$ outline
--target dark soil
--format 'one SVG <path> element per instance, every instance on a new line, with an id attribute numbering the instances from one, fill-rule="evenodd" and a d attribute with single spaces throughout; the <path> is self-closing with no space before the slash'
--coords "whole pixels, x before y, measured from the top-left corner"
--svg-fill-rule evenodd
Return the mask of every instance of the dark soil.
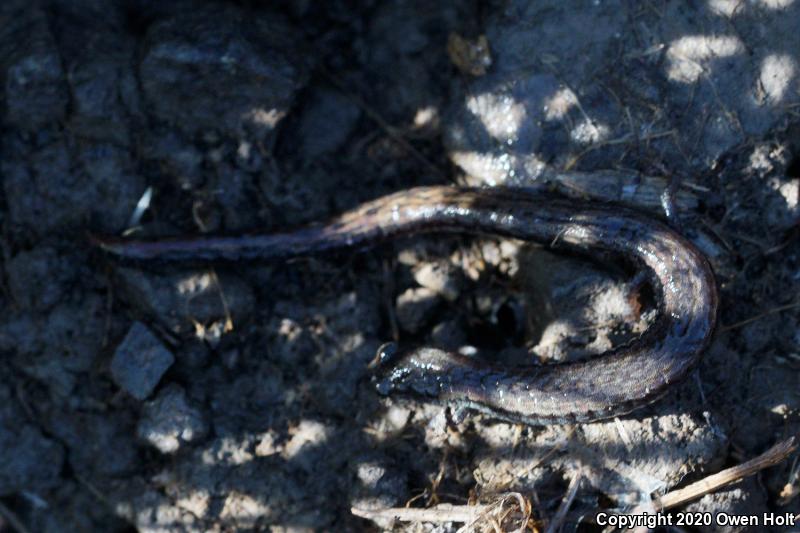
<path id="1" fill-rule="evenodd" d="M 800 239 L 800 5 L 792 0 L 669 2 L 462 1 L 301 1 L 6 0 L 0 4 L 2 287 L 0 329 L 0 531 L 250 531 L 363 530 L 456 531 L 462 523 L 414 524 L 362 519 L 350 510 L 495 502 L 513 491 L 529 502 L 540 530 L 554 515 L 577 471 L 583 476 L 563 530 L 599 531 L 587 522 L 601 509 L 628 510 L 682 485 L 750 458 L 800 430 Z M 524 427 L 473 414 L 456 424 L 443 406 L 377 396 L 367 366 L 382 342 L 431 343 L 509 362 L 553 361 L 598 354 L 639 334 L 653 317 L 652 302 L 631 303 L 631 273 L 510 241 L 456 237 L 411 237 L 377 249 L 268 264 L 119 265 L 90 246 L 89 234 L 157 236 L 265 232 L 317 221 L 389 192 L 434 183 L 529 186 L 628 204 L 664 219 L 659 195 L 670 188 L 676 200 L 667 220 L 708 254 L 721 290 L 720 329 L 696 373 L 658 403 L 619 419 L 573 427 Z M 681 509 L 742 514 L 800 513 L 797 454 L 786 461 Z M 742 531 L 748 528 L 709 526 L 692 531 Z"/>

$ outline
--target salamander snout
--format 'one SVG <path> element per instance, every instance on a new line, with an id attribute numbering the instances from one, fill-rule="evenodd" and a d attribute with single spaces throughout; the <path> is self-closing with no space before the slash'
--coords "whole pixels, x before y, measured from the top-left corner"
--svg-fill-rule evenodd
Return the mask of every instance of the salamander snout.
<path id="1" fill-rule="evenodd" d="M 432 398 L 438 397 L 444 384 L 448 381 L 450 371 L 456 362 L 450 353 L 439 349 L 426 347 L 406 350 L 400 350 L 395 343 L 388 343 L 381 346 L 378 350 L 373 365 L 376 369 L 375 383 L 378 393 L 384 395 L 396 392 L 403 393 L 412 393 Z"/>

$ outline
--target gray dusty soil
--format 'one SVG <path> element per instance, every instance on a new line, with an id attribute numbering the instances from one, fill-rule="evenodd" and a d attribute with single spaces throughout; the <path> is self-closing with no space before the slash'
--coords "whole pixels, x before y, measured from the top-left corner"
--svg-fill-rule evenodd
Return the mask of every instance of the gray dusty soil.
<path id="1" fill-rule="evenodd" d="M 6 0 L 0 4 L 2 286 L 0 324 L 0 531 L 270 531 L 343 530 L 456 531 L 462 523 L 395 523 L 356 516 L 389 507 L 496 502 L 514 491 L 532 506 L 532 526 L 544 530 L 578 472 L 582 476 L 562 530 L 601 531 L 588 520 L 600 509 L 623 510 L 756 455 L 800 430 L 800 239 L 800 3 L 790 0 L 616 1 L 312 2 L 96 0 Z M 381 342 L 431 343 L 513 363 L 566 360 L 598 354 L 639 334 L 653 318 L 653 307 L 627 271 L 509 241 L 451 236 L 410 238 L 367 251 L 269 264 L 118 265 L 91 248 L 88 233 L 149 236 L 268 231 L 319 220 L 383 194 L 433 182 L 525 186 L 629 204 L 663 218 L 660 194 L 673 191 L 668 220 L 708 255 L 721 288 L 720 330 L 695 374 L 660 402 L 619 419 L 572 427 L 524 427 L 473 414 L 456 424 L 442 406 L 375 395 L 367 366 Z M 800 513 L 798 462 L 797 456 L 681 509 L 717 513 Z M 745 530 L 711 526 L 684 531 Z M 514 526 L 496 515 L 500 529 Z"/>

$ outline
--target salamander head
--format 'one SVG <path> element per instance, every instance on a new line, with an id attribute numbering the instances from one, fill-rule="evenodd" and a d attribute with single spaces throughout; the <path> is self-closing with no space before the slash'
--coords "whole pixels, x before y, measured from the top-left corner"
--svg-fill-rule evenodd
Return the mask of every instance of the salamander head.
<path id="1" fill-rule="evenodd" d="M 439 349 L 427 347 L 405 350 L 400 350 L 395 343 L 388 343 L 383 345 L 378 349 L 374 363 L 376 369 L 376 388 L 379 394 L 386 395 L 393 393 L 410 393 L 436 399 L 440 394 L 442 385 L 449 379 L 449 373 L 457 362 L 452 354 Z"/>

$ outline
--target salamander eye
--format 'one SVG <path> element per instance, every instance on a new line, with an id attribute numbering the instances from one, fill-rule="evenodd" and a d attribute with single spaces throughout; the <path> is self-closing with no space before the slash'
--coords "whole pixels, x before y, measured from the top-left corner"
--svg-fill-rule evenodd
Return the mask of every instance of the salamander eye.
<path id="1" fill-rule="evenodd" d="M 392 363 L 396 357 L 398 352 L 398 345 L 393 342 L 387 342 L 380 346 L 377 351 L 375 358 L 370 366 L 376 367 L 380 367 L 388 365 Z"/>

